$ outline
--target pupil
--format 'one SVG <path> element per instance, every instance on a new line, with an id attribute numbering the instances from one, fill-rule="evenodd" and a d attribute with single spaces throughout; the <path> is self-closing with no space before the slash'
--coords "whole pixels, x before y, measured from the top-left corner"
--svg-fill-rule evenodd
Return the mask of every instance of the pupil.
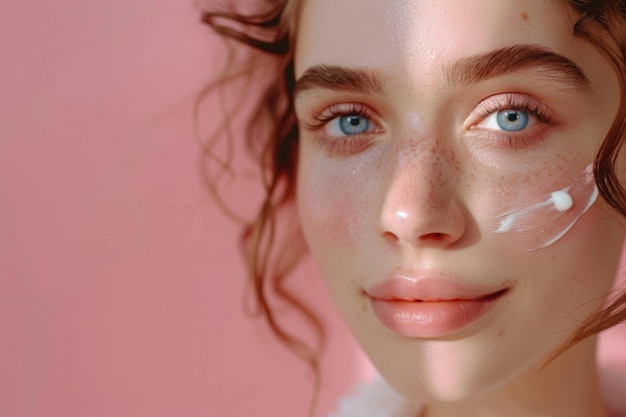
<path id="1" fill-rule="evenodd" d="M 518 116 L 517 113 L 510 113 L 507 115 L 507 119 L 512 122 L 513 122 L 518 120 Z"/>
<path id="2" fill-rule="evenodd" d="M 354 116 L 352 117 L 350 117 L 349 121 L 350 125 L 354 126 L 358 126 L 360 123 L 360 119 L 358 117 Z"/>

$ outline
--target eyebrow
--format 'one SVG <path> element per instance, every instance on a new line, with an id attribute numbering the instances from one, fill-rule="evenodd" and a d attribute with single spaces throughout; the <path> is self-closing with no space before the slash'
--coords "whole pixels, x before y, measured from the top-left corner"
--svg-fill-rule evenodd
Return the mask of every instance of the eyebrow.
<path id="1" fill-rule="evenodd" d="M 294 90 L 294 97 L 305 91 L 315 89 L 325 89 L 355 93 L 360 93 L 370 95 L 382 95 L 383 89 L 383 84 L 378 73 L 372 70 L 356 68 L 356 69 L 333 65 L 316 65 L 306 70 L 302 77 L 297 80 Z"/>
<path id="2" fill-rule="evenodd" d="M 592 91 L 590 82 L 582 69 L 571 60 L 546 48 L 536 45 L 520 44 L 491 51 L 484 53 L 463 58 L 444 68 L 443 73 L 448 84 L 454 86 L 465 86 L 519 71 L 525 69 L 534 69 L 549 80 L 564 85 L 568 91 L 581 94 L 588 94 Z M 373 70 L 357 68 L 350 68 L 333 65 L 316 65 L 306 70 L 302 76 L 297 80 L 294 91 L 294 96 L 313 89 L 324 89 L 371 95 L 381 95 L 384 89 L 381 75 Z"/>
<path id="3" fill-rule="evenodd" d="M 533 69 L 537 70 L 550 81 L 564 84 L 572 93 L 588 94 L 592 92 L 591 83 L 581 68 L 571 60 L 542 46 L 521 44 L 495 50 L 482 54 L 462 58 L 443 70 L 448 84 L 453 85 L 468 85 L 525 69 Z"/>

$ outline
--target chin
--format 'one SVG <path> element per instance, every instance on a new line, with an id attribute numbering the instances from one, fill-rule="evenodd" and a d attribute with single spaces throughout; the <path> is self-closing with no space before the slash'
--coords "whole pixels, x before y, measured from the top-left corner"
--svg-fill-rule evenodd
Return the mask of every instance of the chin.
<path id="1" fill-rule="evenodd" d="M 540 340 L 529 335 L 520 333 L 507 335 L 497 331 L 489 333 L 485 331 L 453 340 L 431 340 L 399 338 L 393 335 L 391 342 L 381 348 L 379 337 L 375 342 L 379 345 L 367 350 L 380 373 L 395 390 L 409 400 L 422 404 L 451 403 L 461 403 L 474 401 L 505 393 L 531 392 L 534 384 L 549 380 L 554 368 L 557 370 L 563 367 L 558 360 L 544 368 L 551 355 L 562 343 L 563 331 L 558 338 L 551 338 L 547 344 L 545 338 L 542 344 L 520 342 L 517 337 L 528 340 Z M 567 355 L 562 355 L 566 366 L 576 367 L 568 363 Z"/>

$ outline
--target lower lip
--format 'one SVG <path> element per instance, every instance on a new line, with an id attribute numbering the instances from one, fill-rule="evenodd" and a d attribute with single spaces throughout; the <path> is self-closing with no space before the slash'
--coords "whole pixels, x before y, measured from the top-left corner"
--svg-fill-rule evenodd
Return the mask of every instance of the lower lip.
<path id="1" fill-rule="evenodd" d="M 421 338 L 435 338 L 449 335 L 465 327 L 478 320 L 490 311 L 505 292 L 504 291 L 476 300 L 422 301 L 384 300 L 373 298 L 371 300 L 374 313 L 382 324 L 391 330 L 405 336 Z"/>

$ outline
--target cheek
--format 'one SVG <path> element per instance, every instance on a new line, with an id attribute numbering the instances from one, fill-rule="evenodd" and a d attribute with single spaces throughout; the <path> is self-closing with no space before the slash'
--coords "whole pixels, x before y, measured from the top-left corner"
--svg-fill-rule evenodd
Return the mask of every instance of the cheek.
<path id="1" fill-rule="evenodd" d="M 365 234 L 367 199 L 367 183 L 359 174 L 358 169 L 347 166 L 343 168 L 338 168 L 330 164 L 309 164 L 305 162 L 299 169 L 298 177 L 297 200 L 299 216 L 304 233 L 309 245 L 314 252 L 328 248 L 346 247 L 355 248 L 357 243 L 364 239 Z"/>
<path id="2" fill-rule="evenodd" d="M 598 195 L 591 171 L 591 165 L 580 161 L 568 161 L 564 157 L 561 164 L 548 164 L 519 176 L 505 176 L 499 182 L 495 193 L 492 192 L 493 202 L 485 212 L 490 214 L 484 217 L 484 223 L 489 235 L 527 251 L 532 251 L 548 247 L 563 237 L 587 211 L 596 200 Z"/>
<path id="3" fill-rule="evenodd" d="M 621 249 L 624 237 L 622 229 L 607 212 L 603 202 L 598 201 L 576 224 L 562 240 L 547 248 L 536 253 L 545 252 L 542 277 L 545 283 L 537 282 L 537 286 L 543 285 L 545 289 L 544 305 L 536 308 L 556 312 L 569 320 L 562 328 L 575 328 L 595 310 L 601 306 L 612 286 L 621 254 Z"/>
<path id="4" fill-rule="evenodd" d="M 518 250 L 533 240 L 515 241 L 511 242 L 513 236 L 493 234 L 492 254 L 494 259 L 506 259 L 511 276 L 515 276 L 521 295 L 520 304 L 520 317 L 524 317 L 528 312 L 532 312 L 524 325 L 530 333 L 536 331 L 549 333 L 544 335 L 548 341 L 552 337 L 547 334 L 568 334 L 601 305 L 612 285 L 621 253 L 624 236 L 623 228 L 607 210 L 606 203 L 600 199 L 578 219 L 562 238 L 536 251 Z M 562 226 L 558 219 L 552 226 L 557 229 Z M 546 226 L 544 234 L 551 232 L 550 226 Z M 505 245 L 503 239 L 508 239 Z"/>
<path id="5" fill-rule="evenodd" d="M 358 219 L 355 215 L 356 208 L 355 197 L 348 187 L 342 187 L 336 184 L 325 184 L 316 186 L 312 184 L 307 184 L 299 189 L 298 205 L 300 217 L 305 234 L 311 246 L 332 246 L 352 244 L 361 233 Z"/>

